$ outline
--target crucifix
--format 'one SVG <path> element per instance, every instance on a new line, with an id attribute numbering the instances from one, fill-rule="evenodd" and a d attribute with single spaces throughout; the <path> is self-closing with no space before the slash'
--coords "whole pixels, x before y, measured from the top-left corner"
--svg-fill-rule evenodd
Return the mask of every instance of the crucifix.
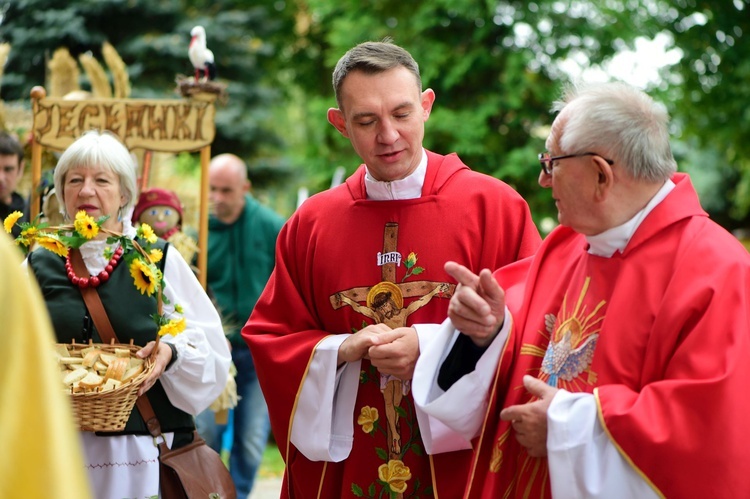
<path id="1" fill-rule="evenodd" d="M 429 281 L 396 282 L 396 267 L 401 265 L 401 257 L 397 251 L 398 223 L 390 222 L 385 225 L 384 233 L 383 252 L 378 254 L 378 263 L 381 267 L 381 282 L 371 287 L 358 287 L 336 293 L 330 296 L 330 302 L 335 310 L 345 306 L 351 306 L 354 310 L 379 323 L 383 323 L 392 328 L 407 326 L 408 316 L 426 304 L 434 297 L 449 298 L 455 290 L 455 285 L 446 283 Z M 387 423 L 386 427 L 389 456 L 390 460 L 401 459 L 401 439 L 399 425 L 399 415 L 396 409 L 400 404 L 403 396 L 409 393 L 410 380 L 404 381 L 389 375 L 381 374 L 380 389 L 384 397 Z M 404 309 L 404 298 L 420 297 L 409 305 Z M 360 302 L 366 302 L 365 307 Z"/>

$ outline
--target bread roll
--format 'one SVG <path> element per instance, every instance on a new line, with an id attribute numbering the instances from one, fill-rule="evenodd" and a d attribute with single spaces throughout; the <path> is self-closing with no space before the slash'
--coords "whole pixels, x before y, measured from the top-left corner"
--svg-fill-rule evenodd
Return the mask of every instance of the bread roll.
<path id="1" fill-rule="evenodd" d="M 91 390 L 96 388 L 102 385 L 105 379 L 94 372 L 88 371 L 85 377 L 78 382 L 79 386 L 83 387 L 85 389 Z"/>
<path id="2" fill-rule="evenodd" d="M 85 354 L 83 358 L 82 365 L 85 367 L 93 367 L 98 360 L 101 354 L 101 350 L 97 349 L 92 349 Z"/>
<path id="3" fill-rule="evenodd" d="M 82 367 L 69 372 L 65 375 L 63 379 L 63 383 L 67 386 L 71 386 L 76 382 L 82 380 L 90 372 L 86 369 Z"/>
<path id="4" fill-rule="evenodd" d="M 124 383 L 136 377 L 145 370 L 143 364 L 139 364 L 135 366 L 128 369 L 122 378 L 122 382 Z"/>

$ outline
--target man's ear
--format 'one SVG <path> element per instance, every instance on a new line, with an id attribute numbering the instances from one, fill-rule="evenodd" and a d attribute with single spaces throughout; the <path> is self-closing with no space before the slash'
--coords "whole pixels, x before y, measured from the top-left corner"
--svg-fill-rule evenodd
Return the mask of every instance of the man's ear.
<path id="1" fill-rule="evenodd" d="M 592 161 L 596 167 L 597 181 L 597 187 L 596 191 L 597 199 L 601 200 L 605 199 L 613 187 L 614 185 L 614 173 L 611 165 L 604 159 L 598 156 L 591 156 Z"/>
<path id="2" fill-rule="evenodd" d="M 24 171 L 25 164 L 25 160 L 23 159 L 22 159 L 19 164 L 19 170 L 18 168 L 19 174 L 19 176 L 22 176 Z"/>
<path id="3" fill-rule="evenodd" d="M 421 99 L 421 105 L 423 109 L 423 116 L 425 122 L 429 118 L 431 111 L 433 105 L 436 97 L 435 92 L 429 88 L 422 92 Z"/>
<path id="4" fill-rule="evenodd" d="M 346 125 L 346 121 L 342 111 L 336 108 L 330 108 L 327 113 L 328 120 L 344 137 L 349 138 L 349 137 Z"/>

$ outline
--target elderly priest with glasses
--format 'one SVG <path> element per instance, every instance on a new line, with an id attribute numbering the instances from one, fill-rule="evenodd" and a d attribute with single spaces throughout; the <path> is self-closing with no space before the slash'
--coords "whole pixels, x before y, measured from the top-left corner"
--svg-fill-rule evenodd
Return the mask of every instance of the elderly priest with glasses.
<path id="1" fill-rule="evenodd" d="M 425 442 L 429 454 L 472 441 L 474 452 L 473 472 L 463 495 L 467 498 L 514 497 L 600 497 L 604 498 L 699 497 L 726 498 L 747 495 L 750 490 L 750 444 L 748 382 L 750 378 L 750 257 L 738 240 L 707 217 L 688 176 L 677 172 L 669 144 L 667 111 L 641 91 L 618 82 L 569 88 L 553 110 L 559 111 L 546 144 L 549 152 L 541 155 L 540 186 L 551 189 L 561 226 L 549 234 L 536 255 L 491 273 L 487 268 L 476 275 L 457 262 L 447 262 L 445 270 L 459 282 L 437 340 L 430 344 L 419 358 L 412 386 L 416 403 L 435 420 L 436 428 L 447 425 L 452 431 L 435 431 Z"/>

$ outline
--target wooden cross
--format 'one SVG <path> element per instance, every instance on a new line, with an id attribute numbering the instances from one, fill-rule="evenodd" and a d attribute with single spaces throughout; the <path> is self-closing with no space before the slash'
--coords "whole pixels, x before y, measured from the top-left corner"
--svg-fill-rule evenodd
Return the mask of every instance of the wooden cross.
<path id="1" fill-rule="evenodd" d="M 394 283 L 400 290 L 401 294 L 404 298 L 423 297 L 427 295 L 437 287 L 441 285 L 447 286 L 448 290 L 441 293 L 441 297 L 448 298 L 452 295 L 455 289 L 455 284 L 430 281 L 415 281 L 396 283 L 396 273 L 397 261 L 383 264 L 381 271 L 382 282 Z M 348 298 L 352 302 L 366 302 L 368 293 L 374 286 L 364 286 L 352 288 L 330 295 L 330 302 L 333 308 L 337 309 L 350 304 L 340 297 Z M 383 255 L 396 252 L 398 232 L 398 223 L 390 222 L 385 225 L 384 234 Z"/>
<path id="2" fill-rule="evenodd" d="M 336 293 L 330 296 L 331 304 L 335 310 L 347 305 L 378 323 L 384 323 L 393 328 L 406 326 L 408 316 L 426 304 L 435 296 L 448 299 L 455 291 L 455 285 L 447 283 L 428 281 L 419 281 L 396 283 L 396 268 L 400 263 L 400 256 L 397 251 L 398 223 L 390 222 L 385 224 L 383 250 L 380 256 L 383 261 L 381 273 L 382 282 L 370 287 L 358 287 Z M 399 415 L 395 408 L 400 405 L 402 398 L 409 390 L 409 380 L 405 385 L 399 379 L 381 374 L 381 390 L 383 394 L 386 408 L 388 446 L 390 460 L 401 459 L 401 442 L 399 426 Z M 377 304 L 373 304 L 373 292 L 382 289 L 383 293 Z M 420 297 L 404 308 L 403 298 L 411 298 Z M 387 307 L 381 302 L 387 298 Z M 360 305 L 365 302 L 366 306 Z M 394 255 L 393 259 L 388 257 Z"/>

